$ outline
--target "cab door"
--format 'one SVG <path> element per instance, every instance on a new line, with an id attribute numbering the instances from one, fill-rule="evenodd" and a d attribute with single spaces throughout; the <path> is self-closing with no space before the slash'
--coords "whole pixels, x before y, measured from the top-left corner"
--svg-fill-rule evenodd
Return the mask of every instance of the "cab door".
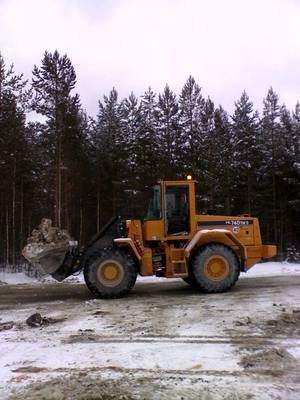
<path id="1" fill-rule="evenodd" d="M 190 231 L 190 218 L 189 185 L 165 185 L 165 194 L 164 198 L 165 202 L 164 206 L 165 218 L 165 236 L 169 237 L 172 236 L 184 236 L 189 235 Z"/>

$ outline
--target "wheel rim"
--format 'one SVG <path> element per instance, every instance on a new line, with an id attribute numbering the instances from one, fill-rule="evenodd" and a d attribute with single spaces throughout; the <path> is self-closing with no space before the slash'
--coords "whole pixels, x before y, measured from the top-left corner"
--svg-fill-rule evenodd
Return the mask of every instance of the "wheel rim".
<path id="1" fill-rule="evenodd" d="M 124 275 L 124 270 L 121 264 L 115 260 L 106 260 L 100 264 L 97 269 L 97 278 L 100 283 L 105 286 L 110 287 L 114 287 L 120 284 L 123 279 Z"/>
<path id="2" fill-rule="evenodd" d="M 215 255 L 208 258 L 205 263 L 204 270 L 205 276 L 209 279 L 215 281 L 220 281 L 226 278 L 229 273 L 229 264 L 225 257 L 219 255 Z"/>

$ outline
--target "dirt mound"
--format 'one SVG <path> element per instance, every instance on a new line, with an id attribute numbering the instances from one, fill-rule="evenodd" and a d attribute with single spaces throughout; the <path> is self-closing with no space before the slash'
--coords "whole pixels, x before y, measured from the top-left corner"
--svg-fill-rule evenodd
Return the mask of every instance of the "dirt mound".
<path id="1" fill-rule="evenodd" d="M 300 335 L 300 310 L 296 309 L 291 312 L 283 312 L 279 315 L 277 319 L 273 319 L 265 321 L 264 331 L 268 334 L 273 334 L 296 335 Z"/>
<path id="2" fill-rule="evenodd" d="M 52 379 L 47 381 L 30 384 L 21 395 L 18 393 L 14 394 L 9 397 L 10 400 L 18 400 L 22 398 L 29 400 L 38 400 L 42 399 L 47 400 L 118 400 L 133 400 L 140 399 L 140 397 L 131 393 L 132 389 L 122 381 L 109 380 L 93 379 L 86 376 L 86 374 Z"/>
<path id="3" fill-rule="evenodd" d="M 281 335 L 288 336 L 300 336 L 300 309 L 293 309 L 288 311 L 284 307 L 281 312 L 273 319 L 257 319 L 248 317 L 235 321 L 234 325 L 238 327 L 244 327 L 254 332 L 259 328 L 265 336 Z M 235 331 L 229 329 L 225 331 L 231 333 Z"/>
<path id="4" fill-rule="evenodd" d="M 297 360 L 287 351 L 283 348 L 271 348 L 264 350 L 260 351 L 250 354 L 243 356 L 239 364 L 245 369 L 256 370 L 263 370 L 273 372 L 279 371 L 296 366 Z"/>

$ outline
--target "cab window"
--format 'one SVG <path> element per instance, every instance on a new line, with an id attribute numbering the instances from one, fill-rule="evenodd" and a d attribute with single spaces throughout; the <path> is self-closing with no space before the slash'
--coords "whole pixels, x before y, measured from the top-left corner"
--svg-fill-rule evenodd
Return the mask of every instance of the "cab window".
<path id="1" fill-rule="evenodd" d="M 149 191 L 148 206 L 146 217 L 145 216 L 144 220 L 157 220 L 161 219 L 162 215 L 162 205 L 161 186 L 159 185 L 155 185 L 151 187 Z"/>
<path id="2" fill-rule="evenodd" d="M 166 223 L 166 232 L 167 236 L 172 235 L 187 235 L 189 232 L 189 216 L 190 212 L 189 207 L 189 186 L 167 186 L 166 189 L 165 203 Z"/>

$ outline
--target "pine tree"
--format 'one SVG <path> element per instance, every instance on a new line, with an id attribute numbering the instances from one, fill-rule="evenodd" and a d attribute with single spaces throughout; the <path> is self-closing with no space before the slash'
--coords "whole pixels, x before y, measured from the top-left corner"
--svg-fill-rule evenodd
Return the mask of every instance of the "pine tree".
<path id="1" fill-rule="evenodd" d="M 291 249 L 296 249 L 299 244 L 300 231 L 298 222 L 300 215 L 300 165 L 299 161 L 300 123 L 300 109 L 298 102 L 292 115 L 283 104 L 280 110 L 281 148 L 281 159 L 276 161 L 280 163 L 280 174 L 277 173 L 280 179 L 280 190 L 278 194 L 280 205 L 280 245 L 283 251 L 288 247 L 288 252 L 291 253 Z"/>
<path id="2" fill-rule="evenodd" d="M 25 186 L 25 182 L 29 181 L 32 175 L 29 144 L 26 136 L 25 123 L 25 111 L 30 93 L 26 88 L 27 82 L 23 80 L 23 76 L 14 74 L 14 67 L 12 64 L 7 70 L 3 58 L 0 53 L 0 146 L 1 150 L 0 155 L 0 173 L 1 177 L 0 188 L 0 229 L 1 237 L 5 238 L 0 245 L 0 262 L 4 260 L 7 265 L 11 264 L 16 265 L 16 257 L 23 243 L 24 225 L 24 193 L 29 190 Z"/>
<path id="3" fill-rule="evenodd" d="M 159 172 L 158 163 L 159 143 L 157 122 L 156 117 L 157 107 L 156 96 L 150 87 L 141 97 L 140 120 L 140 125 L 138 134 L 135 140 L 134 152 L 136 156 L 136 161 L 140 172 L 139 174 L 141 183 L 140 188 L 142 190 L 142 186 L 149 185 L 159 178 L 160 170 Z"/>
<path id="4" fill-rule="evenodd" d="M 181 133 L 179 129 L 179 109 L 176 96 L 170 89 L 167 84 L 163 92 L 158 98 L 157 108 L 155 113 L 157 128 L 156 134 L 159 144 L 158 153 L 159 159 L 158 164 L 161 174 L 161 178 L 168 179 L 173 179 L 181 173 L 182 173 L 182 146 Z"/>
<path id="5" fill-rule="evenodd" d="M 123 173 L 124 171 L 123 186 L 124 206 L 123 211 L 128 217 L 141 215 L 141 198 L 143 193 L 143 189 L 145 185 L 144 177 L 141 172 L 139 163 L 138 144 L 142 128 L 141 125 L 142 122 L 141 107 L 139 100 L 132 92 L 128 98 L 124 99 L 121 104 L 122 122 L 121 126 L 122 132 L 122 145 L 123 151 L 122 158 L 124 161 Z"/>
<path id="6" fill-rule="evenodd" d="M 216 146 L 214 104 L 209 98 L 204 102 L 202 112 L 200 116 L 200 128 L 198 140 L 199 144 L 199 149 L 201 152 L 201 163 L 202 167 L 199 175 L 201 183 L 207 199 L 207 205 L 209 209 L 215 209 L 216 204 L 215 200 L 216 184 L 217 171 L 216 168 L 216 158 L 219 150 Z"/>
<path id="7" fill-rule="evenodd" d="M 227 216 L 231 214 L 234 207 L 233 202 L 236 192 L 234 186 L 236 179 L 236 172 L 233 161 L 234 147 L 234 140 L 232 132 L 232 127 L 230 123 L 228 115 L 224 109 L 220 106 L 214 110 L 214 137 L 213 142 L 215 150 L 214 167 L 215 177 L 214 175 L 215 189 L 215 206 L 220 212 L 224 211 Z"/>
<path id="8" fill-rule="evenodd" d="M 134 146 L 136 139 L 139 134 L 141 117 L 140 112 L 140 107 L 138 99 L 132 92 L 128 98 L 124 99 L 121 105 L 122 121 L 121 119 L 122 127 L 122 138 L 123 149 L 126 153 L 126 157 L 128 158 L 127 172 L 128 176 L 127 179 L 130 184 L 130 182 L 132 177 L 136 175 L 137 171 L 136 155 L 134 151 Z"/>
<path id="9" fill-rule="evenodd" d="M 277 197 L 279 188 L 277 174 L 279 171 L 279 166 L 277 162 L 277 157 L 279 156 L 280 142 L 281 138 L 280 136 L 279 113 L 280 109 L 278 96 L 271 87 L 270 88 L 263 102 L 263 116 L 261 121 L 263 158 L 262 167 L 264 171 L 265 192 L 264 197 L 266 217 L 268 228 L 268 240 L 273 239 L 277 244 L 279 239 L 278 230 L 278 206 Z"/>
<path id="10" fill-rule="evenodd" d="M 53 54 L 46 51 L 43 58 L 41 67 L 34 66 L 33 73 L 32 85 L 34 92 L 34 97 L 32 103 L 32 109 L 38 113 L 46 117 L 41 139 L 45 147 L 44 156 L 47 164 L 48 174 L 46 188 L 49 194 L 49 200 L 52 205 L 55 225 L 60 226 L 70 225 L 66 196 L 66 192 L 70 190 L 66 185 L 69 178 L 73 174 L 74 170 L 70 169 L 67 165 L 73 157 L 73 153 L 68 148 L 72 142 L 70 135 L 76 141 L 76 146 L 80 146 L 80 140 L 77 140 L 80 136 L 78 119 L 79 120 L 80 105 L 79 96 L 71 93 L 75 86 L 76 82 L 76 74 L 71 62 L 67 55 L 60 56 L 57 50 Z"/>
<path id="11" fill-rule="evenodd" d="M 235 190 L 237 194 L 236 199 L 236 209 L 240 212 L 246 211 L 250 214 L 254 211 L 257 203 L 256 193 L 257 189 L 257 170 L 259 159 L 259 152 L 257 144 L 258 136 L 258 117 L 257 113 L 253 111 L 253 104 L 250 100 L 246 92 L 244 91 L 239 99 L 235 104 L 236 108 L 232 117 L 233 122 L 232 127 L 234 138 L 234 144 L 233 159 L 236 175 L 236 179 Z"/>
<path id="12" fill-rule="evenodd" d="M 127 138 L 122 129 L 122 119 L 123 113 L 122 104 L 119 103 L 117 91 L 113 88 L 108 96 L 104 96 L 103 101 L 99 101 L 99 111 L 93 136 L 93 143 L 95 156 L 96 172 L 98 174 L 97 187 L 99 207 L 99 213 L 98 217 L 101 223 L 105 223 L 111 217 L 119 213 L 123 206 L 123 198 L 124 182 L 126 174 L 125 170 L 127 166 L 127 157 L 128 153 L 127 146 Z"/>
<path id="13" fill-rule="evenodd" d="M 200 176 L 202 168 L 201 149 L 202 142 L 201 141 L 201 116 L 205 102 L 202 96 L 200 86 L 195 82 L 194 78 L 190 76 L 182 89 L 179 101 L 180 109 L 180 126 L 182 134 L 183 146 L 182 151 L 188 162 L 186 162 L 184 168 L 186 171 L 190 170 L 196 178 Z"/>

